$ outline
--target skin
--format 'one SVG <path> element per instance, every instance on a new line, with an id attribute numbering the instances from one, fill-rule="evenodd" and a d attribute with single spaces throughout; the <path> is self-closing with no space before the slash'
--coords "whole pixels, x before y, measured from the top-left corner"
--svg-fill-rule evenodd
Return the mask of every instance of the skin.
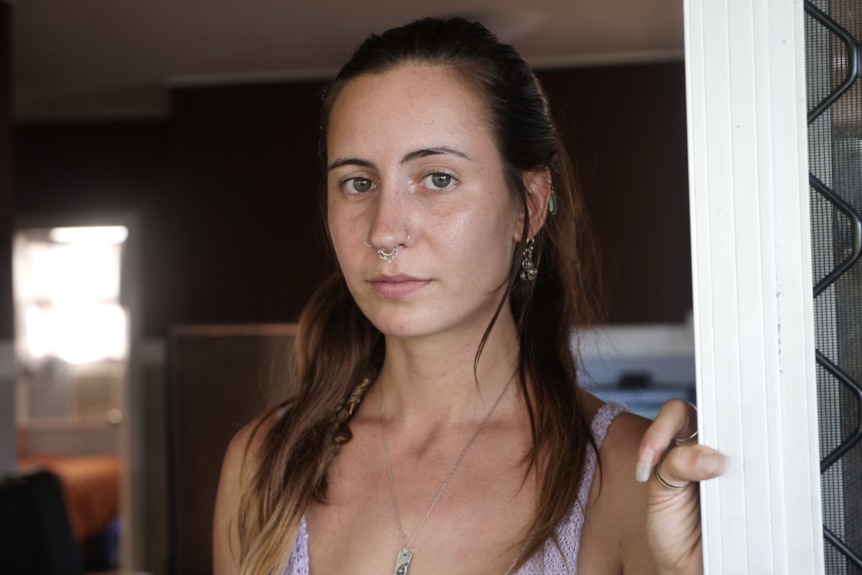
<path id="1" fill-rule="evenodd" d="M 525 475 L 524 457 L 531 444 L 525 403 L 516 385 L 506 385 L 515 367 L 518 334 L 507 304 L 490 334 L 474 377 L 473 365 L 476 348 L 502 296 L 513 252 L 527 218 L 504 183 L 502 164 L 480 97 L 445 67 L 403 65 L 382 74 L 360 76 L 345 86 L 333 107 L 328 138 L 327 208 L 330 232 L 338 260 L 356 303 L 386 338 L 386 356 L 381 372 L 351 422 L 354 438 L 344 446 L 330 468 L 327 504 L 312 503 L 306 513 L 312 573 L 390 573 L 403 542 L 394 519 L 381 431 L 381 405 L 385 391 L 386 427 L 401 521 L 409 539 L 452 466 L 499 396 L 500 401 L 411 547 L 415 555 L 410 574 L 505 574 L 532 516 L 537 488 L 535 472 Z M 659 461 L 675 438 L 690 435 L 697 425 L 686 402 L 670 402 L 653 424 L 632 414 L 621 414 L 610 428 L 601 453 L 603 475 L 595 480 L 586 514 L 578 566 L 581 573 L 696 573 L 701 572 L 696 488 L 673 492 L 653 481 L 635 482 L 636 465 L 646 470 Z M 216 574 L 235 573 L 228 517 L 235 498 L 239 461 L 249 435 L 245 429 L 232 443 L 226 456 L 216 509 L 214 557 Z M 663 475 L 671 482 L 705 479 L 720 473 L 724 459 L 707 448 L 688 446 L 675 448 L 662 464 Z M 546 169 L 523 174 L 528 193 L 531 236 L 544 224 L 550 179 Z M 377 249 L 388 251 L 399 246 L 391 264 L 378 257 Z M 602 402 L 586 395 L 588 409 L 594 414 Z"/>

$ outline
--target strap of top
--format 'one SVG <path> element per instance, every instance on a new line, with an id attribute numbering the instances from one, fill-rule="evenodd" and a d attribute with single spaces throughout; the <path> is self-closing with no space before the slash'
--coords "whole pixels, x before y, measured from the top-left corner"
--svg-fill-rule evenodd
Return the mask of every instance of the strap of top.
<path id="1" fill-rule="evenodd" d="M 597 465 L 597 452 L 588 445 L 583 475 L 576 502 L 572 509 L 556 530 L 557 542 L 550 540 L 545 543 L 544 552 L 535 555 L 517 571 L 515 575 L 539 575 L 548 574 L 561 575 L 565 574 L 576 575 L 580 541 L 584 520 L 584 515 Z M 609 428 L 615 417 L 628 410 L 622 403 L 611 402 L 603 405 L 597 412 L 592 422 L 591 428 L 596 446 L 600 450 Z"/>

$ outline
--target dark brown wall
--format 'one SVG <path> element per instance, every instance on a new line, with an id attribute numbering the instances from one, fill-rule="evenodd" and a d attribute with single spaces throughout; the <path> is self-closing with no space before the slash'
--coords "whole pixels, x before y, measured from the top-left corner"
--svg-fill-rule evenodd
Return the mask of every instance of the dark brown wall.
<path id="1" fill-rule="evenodd" d="M 23 124 L 16 127 L 19 215 L 133 211 L 138 217 L 143 335 L 162 336 L 172 324 L 294 322 L 303 304 L 327 271 L 317 214 L 318 169 L 316 155 L 319 83 L 181 88 L 171 94 L 171 119 L 53 124 Z M 609 318 L 613 322 L 679 322 L 691 306 L 683 64 L 678 63 L 546 71 L 539 72 L 572 144 L 604 252 Z"/>
<path id="2" fill-rule="evenodd" d="M 12 306 L 11 247 L 14 188 L 11 107 L 11 7 L 7 2 L 0 0 L 0 340 L 10 340 L 13 336 L 13 315 Z"/>
<path id="3" fill-rule="evenodd" d="M 681 322 L 692 305 L 688 189 L 685 85 L 684 64 L 680 63 L 637 65 L 540 72 L 540 77 L 548 93 L 562 130 L 567 135 L 601 245 L 609 319 L 613 323 Z"/>
<path id="4" fill-rule="evenodd" d="M 181 232 L 172 250 L 172 275 L 183 280 L 172 284 L 166 320 L 189 322 L 272 322 L 296 320 L 308 297 L 330 269 L 324 251 L 318 205 L 319 174 L 316 150 L 320 85 L 310 83 L 278 85 L 179 89 L 172 94 L 173 157 L 178 192 L 172 215 L 172 227 Z"/>

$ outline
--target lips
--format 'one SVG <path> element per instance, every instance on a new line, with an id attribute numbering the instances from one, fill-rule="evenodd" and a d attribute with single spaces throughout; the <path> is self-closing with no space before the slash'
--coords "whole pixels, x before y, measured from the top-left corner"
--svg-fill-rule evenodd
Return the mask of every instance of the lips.
<path id="1" fill-rule="evenodd" d="M 421 289 L 431 281 L 401 274 L 396 275 L 377 275 L 369 282 L 376 293 L 381 296 L 387 298 L 403 298 Z"/>

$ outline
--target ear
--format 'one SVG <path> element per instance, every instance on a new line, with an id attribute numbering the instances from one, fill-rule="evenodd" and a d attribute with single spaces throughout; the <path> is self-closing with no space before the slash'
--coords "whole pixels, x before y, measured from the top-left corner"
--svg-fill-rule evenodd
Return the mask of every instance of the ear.
<path id="1" fill-rule="evenodd" d="M 551 177 L 549 169 L 544 168 L 539 170 L 525 172 L 523 177 L 527 195 L 526 199 L 529 215 L 528 237 L 532 238 L 540 231 L 545 222 L 548 212 L 548 205 L 551 193 Z M 527 215 L 521 210 L 518 221 L 514 239 L 519 242 L 523 240 L 522 233 L 524 226 L 524 220 Z"/>

